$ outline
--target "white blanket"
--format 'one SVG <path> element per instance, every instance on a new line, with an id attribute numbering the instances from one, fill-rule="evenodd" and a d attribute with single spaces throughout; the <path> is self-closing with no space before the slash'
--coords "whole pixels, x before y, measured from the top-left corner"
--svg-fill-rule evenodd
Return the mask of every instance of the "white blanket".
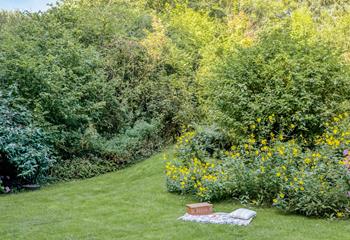
<path id="1" fill-rule="evenodd" d="M 206 215 L 191 215 L 186 213 L 185 215 L 177 219 L 179 220 L 195 222 L 203 223 L 222 224 L 229 224 L 234 225 L 245 226 L 249 225 L 253 218 L 253 217 L 247 220 L 237 219 L 239 218 L 234 218 L 228 213 L 223 213 L 219 212 L 214 214 Z"/>

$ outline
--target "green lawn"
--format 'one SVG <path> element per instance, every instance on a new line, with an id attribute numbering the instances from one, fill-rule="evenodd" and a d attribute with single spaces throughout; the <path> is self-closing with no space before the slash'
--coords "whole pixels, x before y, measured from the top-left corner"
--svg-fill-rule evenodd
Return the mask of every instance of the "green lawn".
<path id="1" fill-rule="evenodd" d="M 291 215 L 285 215 L 274 209 L 255 209 L 258 213 L 257 217 L 250 226 L 244 227 L 225 225 L 213 225 L 194 223 L 187 223 L 175 220 L 185 212 L 185 204 L 194 201 L 190 198 L 167 193 L 164 182 L 162 153 L 121 171 L 86 180 L 59 184 L 50 186 L 38 191 L 0 197 L 0 239 L 33 239 L 37 240 L 44 239 L 173 239 L 237 239 L 278 240 L 337 239 L 350 240 L 350 221 L 337 221 L 314 219 Z M 230 212 L 241 205 L 231 202 L 226 202 L 215 205 L 215 210 Z"/>

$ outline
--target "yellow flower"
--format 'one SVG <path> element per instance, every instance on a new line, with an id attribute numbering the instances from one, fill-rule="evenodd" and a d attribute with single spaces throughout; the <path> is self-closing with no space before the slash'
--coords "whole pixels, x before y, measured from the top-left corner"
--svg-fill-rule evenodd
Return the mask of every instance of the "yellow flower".
<path id="1" fill-rule="evenodd" d="M 284 198 L 285 196 L 285 194 L 281 193 L 279 195 L 280 198 Z"/>
<path id="2" fill-rule="evenodd" d="M 260 169 L 262 173 L 265 173 L 265 167 L 263 166 L 261 166 Z"/>
<path id="3" fill-rule="evenodd" d="M 260 123 L 261 122 L 261 118 L 257 118 L 257 122 Z"/>
<path id="4" fill-rule="evenodd" d="M 185 187 L 185 182 L 181 181 L 180 183 L 181 185 L 181 189 L 184 189 Z"/>
<path id="5" fill-rule="evenodd" d="M 273 199 L 273 203 L 277 203 L 279 201 L 277 199 Z"/>
<path id="6" fill-rule="evenodd" d="M 287 168 L 286 167 L 286 166 L 283 165 L 282 168 L 285 172 Z"/>
<path id="7" fill-rule="evenodd" d="M 284 154 L 284 150 L 281 148 L 279 148 L 278 151 L 281 156 L 285 155 Z"/>
<path id="8" fill-rule="evenodd" d="M 261 149 L 261 151 L 267 151 L 269 148 L 267 146 L 263 146 Z"/>
<path id="9" fill-rule="evenodd" d="M 345 165 L 345 161 L 339 161 L 338 163 L 341 165 Z"/>
<path id="10" fill-rule="evenodd" d="M 279 173 L 278 171 L 276 174 L 277 177 L 280 177 L 281 175 L 280 171 Z"/>
<path id="11" fill-rule="evenodd" d="M 283 134 L 280 134 L 279 136 L 279 140 L 282 141 L 284 138 Z"/>
<path id="12" fill-rule="evenodd" d="M 344 216 L 345 215 L 341 212 L 337 212 L 336 216 L 337 214 L 337 218 L 343 218 Z"/>
<path id="13" fill-rule="evenodd" d="M 310 158 L 305 158 L 304 161 L 306 164 L 310 164 L 311 162 Z"/>
<path id="14" fill-rule="evenodd" d="M 251 138 L 247 141 L 251 144 L 255 144 L 256 142 L 257 141 L 253 138 Z"/>
<path id="15" fill-rule="evenodd" d="M 268 144 L 267 143 L 267 141 L 268 140 L 265 139 L 261 140 L 261 144 L 264 145 Z"/>
<path id="16" fill-rule="evenodd" d="M 304 187 L 300 187 L 300 190 L 303 191 L 305 190 Z"/>

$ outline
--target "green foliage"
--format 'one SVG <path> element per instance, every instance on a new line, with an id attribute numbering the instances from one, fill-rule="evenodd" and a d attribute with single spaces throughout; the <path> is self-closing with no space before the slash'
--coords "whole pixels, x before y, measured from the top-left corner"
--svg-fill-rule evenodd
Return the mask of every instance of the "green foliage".
<path id="1" fill-rule="evenodd" d="M 0 178 L 0 194 L 5 192 L 5 191 L 2 180 Z"/>
<path id="2" fill-rule="evenodd" d="M 177 148 L 176 157 L 185 163 L 190 159 L 195 157 L 198 158 L 209 158 L 215 156 L 218 149 L 223 149 L 228 146 L 231 146 L 227 136 L 221 131 L 221 129 L 215 126 L 195 126 L 194 130 L 185 132 L 177 139 L 177 142 L 180 143 L 178 150 Z"/>
<path id="3" fill-rule="evenodd" d="M 150 155 L 155 150 L 162 146 L 162 141 L 160 141 L 159 134 L 161 134 L 160 124 L 156 122 L 148 123 L 143 121 L 139 121 L 131 128 L 126 129 L 125 132 L 119 134 L 110 139 L 106 139 L 102 137 L 97 133 L 96 129 L 92 126 L 88 129 L 86 131 L 82 140 L 82 144 L 83 146 L 82 150 L 87 149 L 92 149 L 96 154 L 101 153 L 103 158 L 108 158 L 113 161 L 117 163 L 130 163 L 131 161 L 139 159 L 141 157 L 146 157 Z"/>
<path id="4" fill-rule="evenodd" d="M 120 169 L 121 166 L 112 161 L 108 161 L 92 156 L 87 156 L 83 158 L 76 158 L 72 159 L 60 160 L 50 169 L 50 181 L 63 180 L 82 179 L 94 177 L 103 174 L 114 171 Z"/>
<path id="5" fill-rule="evenodd" d="M 54 161 L 48 139 L 44 131 L 40 128 L 34 126 L 32 122 L 32 118 L 29 111 L 14 101 L 13 92 L 8 94 L 0 93 L 0 156 L 17 170 L 17 176 L 22 182 L 35 183 L 44 179 L 48 170 Z"/>
<path id="6" fill-rule="evenodd" d="M 350 77 L 349 66 L 343 63 L 340 52 L 335 49 L 331 49 L 321 42 L 309 41 L 305 36 L 293 37 L 290 27 L 286 26 L 282 29 L 279 28 L 270 32 L 265 32 L 257 43 L 250 47 L 239 47 L 225 58 L 216 69 L 215 77 L 207 82 L 206 90 L 208 94 L 209 116 L 226 129 L 236 138 L 248 135 L 249 126 L 255 123 L 258 118 L 267 121 L 273 121 L 273 130 L 277 132 L 288 129 L 291 124 L 296 125 L 292 135 L 303 134 L 307 139 L 322 131 L 322 122 L 333 115 L 346 110 L 344 107 L 348 106 Z M 259 134 L 264 132 L 260 130 Z"/>

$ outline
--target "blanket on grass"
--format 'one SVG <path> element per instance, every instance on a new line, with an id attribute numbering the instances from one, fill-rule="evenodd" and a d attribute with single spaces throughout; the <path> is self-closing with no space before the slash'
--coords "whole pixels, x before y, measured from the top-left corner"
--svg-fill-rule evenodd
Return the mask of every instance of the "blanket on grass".
<path id="1" fill-rule="evenodd" d="M 195 222 L 203 223 L 222 224 L 229 224 L 234 225 L 245 226 L 249 225 L 254 217 L 250 217 L 252 218 L 246 220 L 232 217 L 230 213 L 225 213 L 219 212 L 214 214 L 206 215 L 191 215 L 186 213 L 185 215 L 177 219 L 179 220 Z"/>

